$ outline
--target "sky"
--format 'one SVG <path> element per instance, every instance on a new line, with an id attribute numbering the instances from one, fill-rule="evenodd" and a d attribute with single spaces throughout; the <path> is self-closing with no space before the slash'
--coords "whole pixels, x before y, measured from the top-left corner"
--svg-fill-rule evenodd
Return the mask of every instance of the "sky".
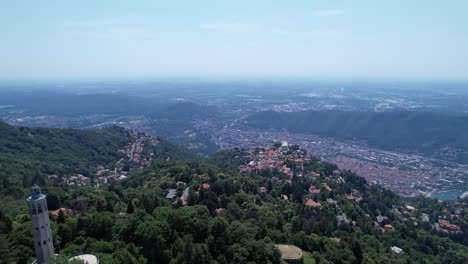
<path id="1" fill-rule="evenodd" d="M 468 0 L 378 0 L 321 1 L 309 0 L 225 0 L 105 1 L 53 1 L 0 0 L 0 80 L 90 80 L 95 79 L 118 80 L 173 78 L 185 78 L 332 79 L 451 80 L 468 80 Z"/>

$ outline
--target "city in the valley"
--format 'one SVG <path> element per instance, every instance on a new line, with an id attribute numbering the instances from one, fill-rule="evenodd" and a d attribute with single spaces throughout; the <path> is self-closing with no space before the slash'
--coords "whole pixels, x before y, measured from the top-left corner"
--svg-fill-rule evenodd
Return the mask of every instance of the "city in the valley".
<path id="1" fill-rule="evenodd" d="M 144 132 L 152 136 L 162 136 L 181 144 L 205 156 L 221 149 L 263 147 L 277 142 L 286 141 L 300 146 L 316 157 L 339 165 L 342 169 L 354 171 L 368 180 L 405 196 L 425 195 L 445 199 L 455 199 L 468 190 L 468 163 L 464 157 L 466 150 L 453 144 L 437 146 L 428 151 L 416 148 L 382 147 L 371 144 L 363 137 L 346 137 L 295 130 L 301 123 L 281 128 L 281 122 L 274 128 L 255 125 L 255 114 L 270 111 L 285 113 L 336 111 L 346 114 L 351 113 L 437 112 L 449 117 L 468 113 L 468 107 L 460 98 L 468 98 L 467 92 L 455 85 L 447 92 L 441 94 L 437 85 L 429 86 L 423 98 L 414 93 L 419 86 L 410 87 L 405 90 L 391 89 L 387 83 L 365 83 L 361 84 L 300 82 L 296 83 L 232 83 L 228 82 L 186 83 L 154 83 L 142 84 L 123 84 L 108 88 L 114 90 L 112 94 L 96 93 L 90 86 L 69 84 L 71 92 L 50 94 L 47 100 L 56 101 L 56 104 L 41 104 L 41 97 L 37 97 L 38 103 L 33 105 L 0 98 L 2 106 L 0 110 L 2 120 L 13 125 L 31 126 L 91 128 L 119 125 L 136 132 Z M 92 114 L 78 114 L 79 107 L 63 107 L 63 101 L 91 102 Z M 125 149 L 133 160 L 145 164 L 151 157 L 140 161 L 137 155 L 141 142 Z M 104 168 L 116 177 L 124 177 L 126 172 L 116 172 L 120 167 L 118 163 L 115 168 Z M 14 99 L 18 92 L 1 91 Z M 347 130 L 335 123 L 333 130 Z M 322 124 L 311 121 L 310 126 L 322 127 Z M 128 87 L 132 87 L 132 97 L 128 97 Z M 203 89 L 193 91 L 200 85 L 204 85 Z M 372 88 L 384 86 L 380 91 Z M 127 108 L 122 112 L 120 106 Z M 286 85 L 289 90 L 284 92 Z"/>

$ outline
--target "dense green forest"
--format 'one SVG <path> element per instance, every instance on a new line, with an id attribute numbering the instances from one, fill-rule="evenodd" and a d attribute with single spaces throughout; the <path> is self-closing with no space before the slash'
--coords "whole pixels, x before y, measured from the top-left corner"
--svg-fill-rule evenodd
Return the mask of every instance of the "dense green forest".
<path id="1" fill-rule="evenodd" d="M 298 133 L 309 133 L 344 139 L 352 139 L 365 140 L 373 147 L 395 150 L 410 150 L 431 155 L 445 147 L 452 147 L 460 150 L 455 161 L 468 163 L 468 136 L 465 132 L 468 128 L 468 116 L 454 116 L 436 113 L 422 112 L 372 112 L 316 111 L 282 112 L 266 111 L 250 115 L 247 120 L 250 127 L 266 129 L 286 129 L 291 132 Z"/>
<path id="2" fill-rule="evenodd" d="M 41 177 L 45 175 L 79 173 L 86 175 L 92 175 L 98 165 L 111 165 L 117 160 L 125 156 L 117 150 L 124 149 L 126 145 L 134 141 L 134 136 L 126 129 L 116 126 L 93 130 L 64 129 L 50 128 L 38 128 L 16 127 L 0 122 L 0 187 L 9 185 L 2 181 L 17 183 L 25 180 L 25 186 L 31 185 L 31 179 L 24 180 L 24 177 Z M 145 149 L 147 153 L 151 152 L 155 154 L 156 159 L 196 159 L 197 155 L 183 147 L 172 143 L 159 137 L 157 146 Z"/>
<path id="3" fill-rule="evenodd" d="M 68 208 L 77 213 L 72 215 L 62 213 L 50 217 L 55 249 L 60 256 L 50 263 L 66 263 L 68 258 L 78 253 L 92 253 L 98 256 L 101 263 L 281 263 L 280 253 L 274 244 L 294 244 L 307 253 L 306 263 L 465 263 L 468 253 L 466 201 L 444 202 L 422 197 L 405 199 L 376 185 L 370 185 L 362 178 L 349 171 L 339 171 L 336 165 L 317 160 L 295 145 L 284 151 L 277 145 L 271 147 L 246 150 L 237 149 L 222 151 L 206 159 L 200 159 L 179 148 L 180 154 L 173 154 L 169 144 L 155 156 L 163 156 L 145 167 L 134 166 L 127 178 L 101 186 L 87 185 L 80 186 L 46 180 L 42 185 L 49 209 Z M 8 186 L 9 192 L 0 189 L 0 263 L 28 263 L 34 259 L 31 224 L 25 199 L 29 190 L 13 180 Z M 263 163 L 259 157 L 274 156 L 282 168 L 246 170 L 238 169 Z M 462 232 L 448 233 L 434 225 L 442 215 L 451 223 L 460 227 Z M 115 133 L 124 135 L 122 143 L 127 144 L 125 136 L 129 131 L 113 128 L 94 131 L 96 137 Z M 69 152 L 70 157 L 93 150 L 82 143 L 75 143 L 87 150 L 82 152 L 71 152 L 74 145 L 62 145 L 62 152 Z M 18 142 L 14 137 L 23 129 L 7 127 L 11 139 L 1 144 Z M 404 250 L 401 256 L 391 250 L 392 245 Z M 166 198 L 170 189 L 175 189 L 175 197 Z M 107 146 L 105 136 L 95 144 Z M 376 224 L 379 215 L 387 217 L 380 224 Z M 52 130 L 54 137 L 67 130 Z M 61 160 L 51 152 L 50 161 Z M 89 162 L 101 163 L 97 157 Z M 30 156 L 33 161 L 40 157 Z M 310 189 L 317 190 L 312 196 Z M 307 205 L 310 199 L 314 206 Z M 68 131 L 78 133 L 83 131 Z"/>
<path id="4" fill-rule="evenodd" d="M 16 127 L 0 122 L 0 196 L 8 197 L 7 202 L 13 205 L 23 202 L 17 199 L 28 193 L 28 188 L 33 184 L 45 185 L 48 181 L 48 175 L 68 176 L 81 174 L 94 180 L 97 166 L 103 166 L 113 170 L 116 160 L 129 158 L 120 151 L 137 139 L 139 133 L 133 133 L 123 128 L 115 126 L 93 130 L 62 129 L 54 128 L 38 128 Z M 141 154 L 148 157 L 151 152 L 154 160 L 187 159 L 197 160 L 198 156 L 184 147 L 172 143 L 159 137 L 156 145 L 145 147 Z M 130 162 L 122 162 L 123 169 L 128 170 L 137 165 Z"/>
<path id="5" fill-rule="evenodd" d="M 98 165 L 111 163 L 119 157 L 118 149 L 123 148 L 127 143 L 132 142 L 130 132 L 117 126 L 95 130 L 57 129 L 45 128 L 36 128 L 16 127 L 0 122 L 0 185 L 4 187 L 10 185 L 1 181 L 6 181 L 16 184 L 21 181 L 25 181 L 25 187 L 30 185 L 30 179 L 23 179 L 26 177 L 41 177 L 45 174 L 62 174 L 76 172 L 74 173 L 90 174 L 93 168 Z"/>

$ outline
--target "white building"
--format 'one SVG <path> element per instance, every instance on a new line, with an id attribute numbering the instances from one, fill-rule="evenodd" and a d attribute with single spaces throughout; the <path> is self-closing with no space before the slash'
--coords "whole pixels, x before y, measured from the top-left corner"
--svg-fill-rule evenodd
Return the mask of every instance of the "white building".
<path id="1" fill-rule="evenodd" d="M 49 259 L 54 257 L 54 250 L 50 226 L 49 221 L 49 217 L 47 205 L 46 200 L 46 195 L 41 193 L 40 186 L 34 185 L 31 189 L 31 196 L 27 198 L 31 219 L 32 224 L 32 228 L 33 238 L 35 248 L 36 260 L 38 264 L 43 264 Z"/>
<path id="2" fill-rule="evenodd" d="M 402 255 L 404 253 L 402 249 L 396 246 L 392 246 L 394 247 L 391 247 L 391 250 L 399 255 Z"/>
<path id="3" fill-rule="evenodd" d="M 69 261 L 75 260 L 80 261 L 84 264 L 99 264 L 99 260 L 98 260 L 97 256 L 90 254 L 82 254 L 84 255 L 80 255 L 70 258 Z"/>
<path id="4" fill-rule="evenodd" d="M 282 141 L 281 143 L 280 152 L 284 154 L 285 153 L 289 151 L 289 145 L 287 141 Z"/>

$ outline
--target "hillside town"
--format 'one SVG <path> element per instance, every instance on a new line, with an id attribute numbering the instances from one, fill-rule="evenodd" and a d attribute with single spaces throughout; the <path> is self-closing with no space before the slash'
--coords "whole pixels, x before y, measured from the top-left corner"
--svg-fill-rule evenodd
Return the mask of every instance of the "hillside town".
<path id="1" fill-rule="evenodd" d="M 302 147 L 315 157 L 336 164 L 342 169 L 354 171 L 369 181 L 383 186 L 404 196 L 416 196 L 420 195 L 431 196 L 436 193 L 452 191 L 460 195 L 466 190 L 468 175 L 468 166 L 460 164 L 414 155 L 393 152 L 370 148 L 361 142 L 343 141 L 320 136 L 292 133 L 284 131 L 279 132 L 252 130 L 244 130 L 227 127 L 217 132 L 215 140 L 222 148 L 246 148 L 266 145 L 287 140 Z"/>
<path id="2" fill-rule="evenodd" d="M 131 132 L 132 142 L 128 142 L 124 148 L 118 150 L 118 155 L 120 158 L 112 164 L 104 165 L 106 164 L 99 165 L 95 168 L 96 172 L 92 175 L 84 175 L 79 173 L 71 175 L 49 175 L 48 179 L 57 183 L 63 182 L 71 186 L 77 186 L 94 185 L 96 186 L 103 185 L 120 180 L 125 179 L 133 168 L 144 168 L 150 165 L 152 161 L 156 156 L 153 150 L 160 142 L 156 137 L 150 136 L 145 133 Z"/>
<path id="3" fill-rule="evenodd" d="M 329 186 L 335 183 L 344 182 L 342 176 L 342 171 L 334 169 L 332 175 L 324 175 L 317 172 L 304 170 L 304 164 L 311 160 L 306 151 L 284 141 L 271 147 L 261 147 L 251 148 L 245 151 L 245 158 L 249 159 L 248 163 L 239 167 L 240 171 L 246 173 L 261 173 L 265 171 L 271 171 L 274 176 L 271 179 L 272 184 L 282 182 L 292 183 L 292 177 L 303 177 L 314 180 L 309 189 L 308 193 L 303 200 L 304 205 L 315 208 L 320 208 L 324 205 L 335 207 L 341 213 L 336 216 L 337 225 L 357 226 L 356 221 L 352 221 L 347 215 L 342 212 L 340 206 L 344 205 L 348 202 L 353 202 L 360 206 L 365 202 L 365 199 L 358 190 L 353 189 L 348 193 L 342 193 L 336 192 Z M 428 224 L 437 232 L 454 235 L 461 234 L 462 230 L 461 225 L 467 225 L 461 220 L 463 211 L 467 208 L 467 204 L 463 202 L 456 202 L 453 207 L 448 208 L 449 204 L 441 200 L 437 201 L 439 210 L 435 212 L 427 208 L 423 207 L 417 208 L 409 204 L 405 206 L 394 206 L 391 216 L 383 215 L 378 215 L 374 220 L 374 225 L 381 233 L 394 230 L 395 228 L 392 224 L 393 220 L 398 219 L 417 225 Z M 265 193 L 269 191 L 267 187 L 263 186 L 259 190 L 260 193 Z M 281 198 L 287 202 L 290 198 L 286 195 L 281 193 Z M 370 184 L 376 184 L 371 181 Z"/>

